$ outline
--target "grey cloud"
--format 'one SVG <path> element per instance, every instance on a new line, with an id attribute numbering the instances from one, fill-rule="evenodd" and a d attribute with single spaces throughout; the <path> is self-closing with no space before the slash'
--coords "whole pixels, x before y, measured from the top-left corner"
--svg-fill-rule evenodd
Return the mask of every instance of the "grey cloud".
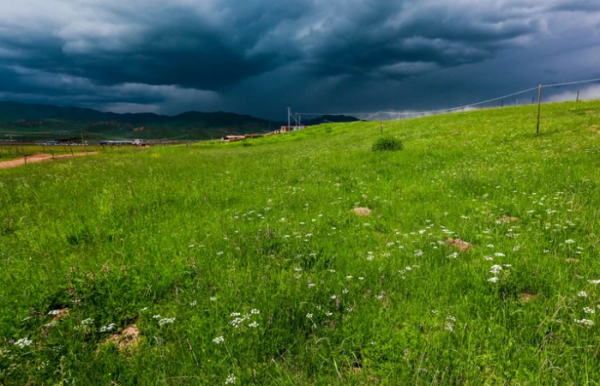
<path id="1" fill-rule="evenodd" d="M 314 92 L 304 100 L 303 93 L 286 96 L 293 102 L 314 103 L 331 100 L 331 93 L 356 92 L 359 85 L 365 90 L 400 87 L 402 83 L 426 82 L 431 74 L 443 74 L 454 68 L 477 65 L 485 66 L 510 53 L 517 60 L 527 60 L 527 50 L 549 41 L 552 50 L 560 52 L 573 50 L 575 45 L 592 48 L 597 45 L 600 5 L 597 1 L 537 0 L 454 0 L 378 0 L 250 0 L 243 2 L 232 0 L 174 0 L 167 3 L 157 0 L 22 0 L 20 4 L 0 3 L 0 93 L 11 96 L 47 95 L 48 99 L 63 96 L 65 100 L 85 100 L 87 104 L 119 109 L 137 109 L 145 105 L 150 109 L 175 109 L 192 105 L 251 108 L 258 111 L 271 109 L 243 99 L 261 95 L 260 103 L 271 105 L 277 103 L 288 88 L 304 87 Z M 588 33 L 575 44 L 561 37 L 575 30 Z M 139 85 L 134 93 L 129 85 Z M 314 87 L 305 87 L 312 82 L 319 83 Z"/>

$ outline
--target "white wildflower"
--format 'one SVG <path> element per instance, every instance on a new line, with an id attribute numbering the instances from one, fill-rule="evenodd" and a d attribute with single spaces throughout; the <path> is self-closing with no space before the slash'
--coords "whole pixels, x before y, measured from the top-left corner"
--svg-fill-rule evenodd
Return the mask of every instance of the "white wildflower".
<path id="1" fill-rule="evenodd" d="M 249 324 L 249 327 L 255 328 L 259 326 L 259 323 L 255 322 L 253 322 Z"/>
<path id="2" fill-rule="evenodd" d="M 222 336 L 220 336 L 215 338 L 214 337 L 213 341 L 215 344 L 219 344 L 223 342 L 224 342 L 224 337 Z"/>
<path id="3" fill-rule="evenodd" d="M 591 308 L 588 307 L 584 307 L 583 310 L 586 314 L 594 314 L 595 312 L 595 310 Z"/>
<path id="4" fill-rule="evenodd" d="M 575 323 L 587 326 L 593 326 L 594 324 L 593 320 L 585 319 L 577 320 L 579 319 L 574 319 L 574 321 Z"/>
<path id="5" fill-rule="evenodd" d="M 236 383 L 236 379 L 235 375 L 231 374 L 227 377 L 227 378 L 225 382 L 226 386 L 227 385 L 231 384 L 232 385 Z"/>
<path id="6" fill-rule="evenodd" d="M 498 277 L 493 277 L 489 279 L 488 278 L 488 282 L 495 283 L 497 283 L 498 279 Z"/>
<path id="7" fill-rule="evenodd" d="M 108 332 L 112 331 L 115 327 L 115 324 L 113 323 L 111 323 L 106 326 L 101 327 L 99 331 L 102 332 Z"/>
<path id="8" fill-rule="evenodd" d="M 21 348 L 23 348 L 27 346 L 31 345 L 32 341 L 26 338 L 22 338 L 18 340 L 13 344 Z"/>
<path id="9" fill-rule="evenodd" d="M 580 291 L 577 295 L 578 297 L 582 297 L 587 298 L 588 296 L 586 292 L 584 291 Z"/>
<path id="10" fill-rule="evenodd" d="M 162 326 L 166 324 L 170 324 L 174 323 L 175 319 L 176 318 L 164 318 L 160 320 L 159 320 L 158 324 L 160 325 L 158 326 Z"/>

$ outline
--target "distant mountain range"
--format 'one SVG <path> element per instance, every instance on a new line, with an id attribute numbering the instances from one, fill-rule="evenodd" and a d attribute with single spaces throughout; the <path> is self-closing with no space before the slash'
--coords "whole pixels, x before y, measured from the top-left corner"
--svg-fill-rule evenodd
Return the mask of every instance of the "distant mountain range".
<path id="1" fill-rule="evenodd" d="M 309 126 L 313 125 L 317 125 L 325 123 L 331 123 L 352 122 L 360 120 L 352 116 L 340 115 L 325 115 L 312 119 L 302 121 L 302 124 Z"/>
<path id="2" fill-rule="evenodd" d="M 129 113 L 121 114 L 109 112 L 102 112 L 88 108 L 68 107 L 0 101 L 0 139 L 33 139 L 37 140 L 58 138 L 79 137 L 83 134 L 85 138 L 90 140 L 111 139 L 188 139 L 211 139 L 233 134 L 262 133 L 278 129 L 283 123 L 270 121 L 250 116 L 226 112 L 200 112 L 192 111 L 173 116 L 168 116 L 151 113 Z M 313 125 L 329 122 L 342 122 L 357 121 L 355 117 L 339 116 L 322 116 L 302 123 L 308 125 Z"/>

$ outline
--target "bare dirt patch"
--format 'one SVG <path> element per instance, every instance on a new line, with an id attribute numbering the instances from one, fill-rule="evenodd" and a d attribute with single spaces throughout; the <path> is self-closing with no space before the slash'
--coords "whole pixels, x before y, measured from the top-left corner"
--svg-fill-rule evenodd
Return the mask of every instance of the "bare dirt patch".
<path id="1" fill-rule="evenodd" d="M 457 248 L 460 252 L 468 252 L 474 248 L 472 244 L 467 242 L 460 239 L 454 239 L 450 238 L 446 240 L 445 244 L 448 246 Z"/>
<path id="2" fill-rule="evenodd" d="M 55 159 L 59 159 L 70 158 L 89 155 L 96 154 L 98 152 L 90 152 L 86 153 L 74 153 L 73 155 L 69 154 L 52 156 L 51 154 L 36 154 L 31 156 L 23 157 L 12 160 L 0 162 L 0 169 L 4 169 L 17 167 L 32 163 L 47 161 Z"/>
<path id="3" fill-rule="evenodd" d="M 513 222 L 520 222 L 521 220 L 521 219 L 517 217 L 516 217 L 505 216 L 501 217 L 499 221 L 502 223 L 507 224 Z"/>
<path id="4" fill-rule="evenodd" d="M 353 211 L 356 215 L 361 216 L 369 216 L 371 213 L 371 209 L 364 207 L 356 207 L 358 208 L 354 208 Z"/>
<path id="5" fill-rule="evenodd" d="M 520 295 L 520 302 L 522 303 L 526 303 L 534 301 L 537 299 L 539 295 L 526 292 L 522 292 Z"/>
<path id="6" fill-rule="evenodd" d="M 130 349 L 134 349 L 139 344 L 140 338 L 140 334 L 137 327 L 134 323 L 133 325 L 127 327 L 119 333 L 116 333 L 110 336 L 103 344 L 115 344 L 119 351 Z"/>
<path id="7" fill-rule="evenodd" d="M 62 319 L 68 316 L 70 311 L 69 310 L 68 308 L 64 308 L 57 311 L 59 312 L 55 315 L 54 316 L 52 320 L 52 323 L 56 323 Z"/>

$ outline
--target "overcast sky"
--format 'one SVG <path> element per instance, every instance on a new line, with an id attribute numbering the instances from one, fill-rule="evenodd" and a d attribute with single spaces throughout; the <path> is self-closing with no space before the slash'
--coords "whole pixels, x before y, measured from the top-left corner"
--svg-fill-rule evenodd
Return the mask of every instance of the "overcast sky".
<path id="1" fill-rule="evenodd" d="M 600 77 L 600 0 L 197 0 L 1 0 L 0 5 L 0 100 L 8 100 L 82 106 L 118 112 L 151 112 L 174 114 L 189 110 L 208 111 L 223 110 L 276 118 L 283 117 L 288 104 L 296 111 L 341 112 L 424 109 L 457 106 L 535 86 L 540 82 L 550 83 Z M 555 90 L 558 98 L 572 97 L 574 90 Z M 587 96 L 600 96 L 599 86 L 584 89 Z"/>

